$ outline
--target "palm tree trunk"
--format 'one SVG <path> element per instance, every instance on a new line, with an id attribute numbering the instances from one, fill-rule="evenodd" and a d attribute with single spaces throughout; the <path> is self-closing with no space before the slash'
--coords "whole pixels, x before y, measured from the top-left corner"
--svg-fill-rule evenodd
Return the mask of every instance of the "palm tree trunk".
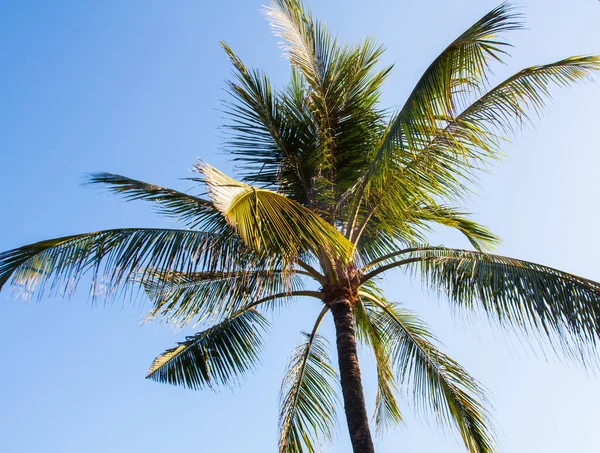
<path id="1" fill-rule="evenodd" d="M 342 299 L 329 304 L 335 323 L 339 370 L 346 418 L 354 453 L 374 453 L 374 448 L 370 431 L 359 367 L 351 304 L 348 300 Z"/>

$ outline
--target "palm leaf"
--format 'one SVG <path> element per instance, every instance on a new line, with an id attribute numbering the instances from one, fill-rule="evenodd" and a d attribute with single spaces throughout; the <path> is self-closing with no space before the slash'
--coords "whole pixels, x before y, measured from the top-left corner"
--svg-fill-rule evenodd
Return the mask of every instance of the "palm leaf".
<path id="1" fill-rule="evenodd" d="M 301 141 L 302 161 L 308 167 L 304 174 L 310 177 L 310 199 L 321 215 L 331 214 L 329 207 L 339 202 L 339 197 L 351 188 L 368 162 L 368 153 L 364 152 L 375 147 L 380 133 L 384 130 L 383 114 L 377 107 L 381 86 L 390 71 L 390 67 L 376 72 L 375 67 L 385 49 L 368 38 L 357 46 L 341 46 L 320 21 L 317 21 L 299 0 L 274 0 L 265 12 L 276 33 L 284 39 L 283 48 L 292 65 L 294 77 L 284 102 L 288 117 L 301 119 L 298 123 L 308 125 L 309 129 Z"/>
<path id="2" fill-rule="evenodd" d="M 452 42 L 431 64 L 417 83 L 403 108 L 393 120 L 380 148 L 382 151 L 397 146 L 402 149 L 405 143 L 419 142 L 418 135 L 428 135 L 429 126 L 436 130 L 439 119 L 452 116 L 456 109 L 456 98 L 463 93 L 464 88 L 482 87 L 487 77 L 486 73 L 490 59 L 501 61 L 508 44 L 497 37 L 502 33 L 522 28 L 519 16 L 508 3 L 504 3 L 488 13 Z M 419 146 L 411 146 L 413 150 Z"/>
<path id="3" fill-rule="evenodd" d="M 280 453 L 319 452 L 319 435 L 330 440 L 336 417 L 335 409 L 338 399 L 331 382 L 336 379 L 336 374 L 327 356 L 327 347 L 323 338 L 316 333 L 319 324 L 327 309 L 326 307 L 319 317 L 311 334 L 303 333 L 306 341 L 295 349 L 282 384 L 280 402 L 280 436 L 279 449 Z"/>
<path id="4" fill-rule="evenodd" d="M 488 412 L 485 408 L 486 400 L 482 390 L 476 381 L 455 361 L 438 350 L 433 343 L 433 338 L 424 324 L 412 314 L 396 305 L 391 304 L 367 294 L 370 303 L 365 307 L 372 312 L 372 320 L 385 335 L 386 341 L 390 342 L 392 350 L 392 360 L 401 382 L 410 389 L 418 408 L 436 416 L 438 422 L 457 427 L 469 453 L 493 453 L 495 450 L 493 437 L 490 431 L 492 427 Z M 426 408 L 424 402 L 428 403 Z"/>
<path id="5" fill-rule="evenodd" d="M 323 252 L 334 258 L 347 262 L 351 258 L 352 246 L 338 231 L 309 209 L 280 194 L 264 189 L 258 189 L 230 178 L 207 164 L 201 163 L 196 168 L 201 172 L 207 185 L 209 194 L 215 205 L 241 238 L 254 250 L 269 251 L 293 260 L 302 252 L 309 251 L 318 256 Z"/>
<path id="6" fill-rule="evenodd" d="M 499 146 L 505 135 L 530 120 L 529 112 L 539 113 L 551 97 L 549 89 L 553 86 L 566 87 L 578 81 L 588 79 L 594 71 L 600 69 L 600 56 L 580 56 L 567 58 L 550 64 L 526 68 L 501 83 L 482 96 L 454 118 L 443 128 L 439 129 L 429 142 L 405 168 L 405 173 L 423 181 L 444 181 L 444 186 L 439 188 L 446 194 L 454 190 L 456 179 L 464 170 L 469 173 L 471 166 L 468 161 L 475 162 L 484 156 L 499 156 Z"/>
<path id="7" fill-rule="evenodd" d="M 304 96 L 309 100 L 304 102 L 316 130 L 311 138 L 314 143 L 311 156 L 313 171 L 311 178 L 311 187 L 320 198 L 325 198 L 327 203 L 333 200 L 332 188 L 333 180 L 330 171 L 334 170 L 331 152 L 331 147 L 335 117 L 332 106 L 332 76 L 334 72 L 332 65 L 340 60 L 341 55 L 335 41 L 322 23 L 313 17 L 301 0 L 272 0 L 270 6 L 265 9 L 265 15 L 276 35 L 283 39 L 282 47 L 301 83 L 307 86 Z"/>
<path id="8" fill-rule="evenodd" d="M 549 88 L 553 86 L 567 87 L 581 80 L 590 80 L 594 71 L 600 70 L 600 56 L 574 56 L 549 64 L 530 67 L 520 71 L 492 89 L 468 107 L 448 126 L 449 130 L 462 125 L 471 125 L 471 129 L 512 131 L 515 124 L 519 125 L 523 121 L 528 119 L 528 110 L 539 113 L 551 96 Z M 461 136 L 455 132 L 453 135 Z"/>
<path id="9" fill-rule="evenodd" d="M 445 127 L 439 127 L 425 145 L 411 154 L 406 154 L 407 158 L 400 167 L 398 175 L 388 175 L 386 187 L 371 204 L 377 207 L 376 213 L 369 221 L 367 228 L 373 231 L 382 230 L 400 232 L 405 243 L 421 239 L 411 229 L 409 224 L 421 220 L 424 214 L 433 214 L 412 208 L 425 200 L 431 208 L 437 206 L 430 194 L 454 196 L 462 190 L 464 180 L 474 179 L 473 170 L 482 163 L 484 157 L 498 157 L 500 144 L 504 135 L 529 120 L 528 111 L 539 112 L 549 98 L 551 85 L 563 87 L 589 78 L 594 71 L 600 69 L 600 56 L 569 57 L 551 64 L 524 69 L 489 91 L 447 123 Z M 475 248 L 496 242 L 495 236 L 480 226 L 466 219 L 458 220 L 457 213 L 445 212 L 436 207 L 436 217 L 448 226 L 453 226 L 465 233 Z M 377 240 L 376 235 L 368 234 L 362 245 L 369 239 Z M 357 210 L 357 217 L 361 211 Z"/>
<path id="10" fill-rule="evenodd" d="M 303 287 L 302 280 L 295 274 L 280 270 L 274 265 L 275 269 L 259 270 L 248 269 L 231 272 L 222 272 L 218 271 L 189 273 L 173 272 L 157 272 L 140 281 L 154 306 L 151 314 L 152 318 L 159 317 L 183 325 L 193 320 L 200 321 L 231 316 L 247 304 L 275 294 L 296 292 Z"/>
<path id="11" fill-rule="evenodd" d="M 474 157 L 455 154 L 438 164 L 446 170 L 441 178 L 428 168 L 413 169 L 411 162 L 420 157 L 421 151 L 456 113 L 466 93 L 483 89 L 490 60 L 501 60 L 508 44 L 497 37 L 502 33 L 521 28 L 519 17 L 507 3 L 503 3 L 478 21 L 449 45 L 434 61 L 419 80 L 401 110 L 393 117 L 375 150 L 370 163 L 354 186 L 353 203 L 348 222 L 348 230 L 353 233 L 361 217 L 361 207 L 364 202 L 368 207 L 367 212 L 371 212 L 374 206 L 391 217 L 403 220 L 411 215 L 409 210 L 414 201 L 433 203 L 432 194 L 440 191 L 446 194 L 456 195 L 467 189 L 455 173 L 460 170 L 459 175 L 469 172 L 471 165 L 468 159 Z"/>
<path id="12" fill-rule="evenodd" d="M 453 207 L 437 204 L 433 201 L 426 205 L 416 204 L 412 207 L 408 207 L 404 213 L 399 212 L 393 206 L 388 209 L 380 204 L 372 214 L 364 218 L 361 225 L 356 230 L 351 239 L 356 245 L 357 252 L 366 263 L 388 254 L 394 254 L 398 249 L 399 243 L 407 245 L 424 242 L 430 234 L 435 224 L 441 225 L 455 229 L 464 235 L 476 250 L 492 250 L 501 240 L 484 226 L 468 218 L 469 214 L 461 212 Z"/>
<path id="13" fill-rule="evenodd" d="M 329 66 L 334 59 L 334 47 L 331 36 L 320 21 L 314 19 L 308 10 L 300 0 L 272 0 L 270 7 L 265 8 L 265 15 L 276 34 L 284 40 L 283 49 L 291 64 L 299 70 L 318 96 L 324 97 L 325 93 L 324 86 Z"/>
<path id="14" fill-rule="evenodd" d="M 115 290 L 135 277 L 147 277 L 160 268 L 183 272 L 206 271 L 234 271 L 259 265 L 264 263 L 240 241 L 235 238 L 189 230 L 129 228 L 108 230 L 47 240 L 0 253 L 0 289 L 12 277 L 13 286 L 26 296 L 37 291 L 40 297 L 46 288 L 64 297 L 72 293 L 84 274 L 89 272 L 92 277 L 92 294 L 107 296 L 115 295 Z"/>
<path id="15" fill-rule="evenodd" d="M 242 374 L 250 369 L 255 363 L 262 344 L 261 334 L 268 324 L 265 318 L 254 310 L 247 310 L 193 336 L 188 337 L 176 347 L 166 351 L 155 359 L 149 370 L 147 378 L 160 382 L 183 386 L 197 391 L 207 386 L 212 388 L 218 385 L 231 385 L 236 383 Z"/>
<path id="16" fill-rule="evenodd" d="M 453 117 L 457 109 L 457 97 L 462 96 L 465 90 L 471 91 L 482 88 L 485 81 L 489 60 L 501 60 L 508 44 L 498 38 L 499 34 L 521 28 L 519 17 L 507 3 L 503 3 L 478 21 L 448 46 L 431 64 L 418 82 L 403 107 L 391 122 L 369 169 L 369 180 L 379 173 L 382 177 L 390 171 L 395 171 L 404 164 L 413 159 L 418 149 L 422 148 L 439 128 L 441 119 Z"/>
<path id="17" fill-rule="evenodd" d="M 467 238 L 474 248 L 480 251 L 487 249 L 491 249 L 500 242 L 500 239 L 485 227 L 466 217 L 467 214 L 460 212 L 451 206 L 435 205 L 427 205 L 417 209 L 413 216 L 415 220 L 431 222 L 458 230 Z"/>
<path id="18" fill-rule="evenodd" d="M 353 306 L 353 310 L 355 321 L 357 339 L 372 349 L 374 354 L 377 370 L 377 379 L 378 387 L 375 406 L 375 420 L 377 429 L 381 432 L 388 427 L 399 424 L 402 420 L 401 413 L 396 398 L 397 388 L 391 364 L 391 349 L 385 333 L 381 331 L 380 326 L 373 320 L 373 313 L 366 309 L 364 298 L 360 298 Z"/>
<path id="19" fill-rule="evenodd" d="M 309 178 L 305 173 L 305 166 L 299 157 L 300 153 L 303 148 L 303 137 L 302 128 L 298 129 L 293 115 L 289 115 L 278 94 L 273 89 L 267 77 L 261 72 L 247 68 L 236 54 L 225 43 L 221 43 L 235 70 L 235 80 L 228 83 L 229 92 L 234 102 L 226 103 L 227 126 L 233 134 L 228 141 L 228 147 L 235 156 L 235 161 L 243 163 L 243 180 L 282 191 L 293 199 L 302 203 L 307 203 L 308 195 Z"/>
<path id="20" fill-rule="evenodd" d="M 111 192 L 123 195 L 126 200 L 143 200 L 152 202 L 157 205 L 159 214 L 168 216 L 182 222 L 187 228 L 224 232 L 228 227 L 211 201 L 192 195 L 119 175 L 107 173 L 96 173 L 89 176 L 88 184 L 106 186 Z"/>
<path id="21" fill-rule="evenodd" d="M 464 250 L 449 249 L 441 247 L 423 247 L 405 255 L 396 265 L 419 266 L 424 280 L 432 290 L 447 295 L 453 303 L 468 310 L 481 309 L 492 319 L 499 321 L 501 325 L 521 329 L 538 338 L 546 338 L 570 357 L 589 365 L 587 358 L 591 355 L 595 357 L 600 331 L 600 283 L 542 265 L 507 257 Z"/>

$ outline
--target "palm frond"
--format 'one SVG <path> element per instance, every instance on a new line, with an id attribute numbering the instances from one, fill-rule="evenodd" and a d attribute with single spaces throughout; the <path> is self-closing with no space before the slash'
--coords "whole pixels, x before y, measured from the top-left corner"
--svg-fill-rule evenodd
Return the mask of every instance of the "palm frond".
<path id="1" fill-rule="evenodd" d="M 374 417 L 378 431 L 382 432 L 388 427 L 399 424 L 402 420 L 402 416 L 396 399 L 397 388 L 391 364 L 391 346 L 387 339 L 385 333 L 380 330 L 379 326 L 372 318 L 372 313 L 366 309 L 364 303 L 369 301 L 364 301 L 362 296 L 353 306 L 353 310 L 355 322 L 357 339 L 364 344 L 372 349 L 375 357 L 377 372 L 377 379 L 378 387 L 375 406 L 375 413 Z"/>
<path id="2" fill-rule="evenodd" d="M 369 154 L 364 152 L 375 147 L 379 136 L 385 129 L 383 114 L 377 107 L 381 86 L 390 71 L 390 67 L 377 71 L 375 67 L 384 51 L 383 47 L 368 38 L 356 46 L 339 45 L 336 38 L 331 35 L 320 21 L 316 20 L 299 0 L 274 0 L 266 11 L 266 15 L 277 35 L 284 39 L 284 52 L 291 62 L 295 76 L 282 104 L 286 106 L 288 116 L 310 126 L 302 144 L 303 162 L 310 163 L 306 175 L 310 177 L 310 197 L 313 205 L 320 209 L 319 213 L 325 217 L 329 206 L 338 203 L 339 197 L 354 185 L 362 170 L 367 165 Z"/>
<path id="3" fill-rule="evenodd" d="M 520 18 L 510 5 L 504 3 L 484 16 L 448 46 L 431 64 L 418 82 L 401 110 L 392 121 L 376 154 L 370 172 L 376 171 L 377 165 L 397 167 L 406 164 L 438 129 L 444 119 L 454 117 L 457 112 L 457 97 L 463 96 L 463 92 L 467 87 L 470 91 L 483 88 L 490 59 L 501 61 L 508 44 L 497 37 L 503 33 L 521 28 Z"/>
<path id="4" fill-rule="evenodd" d="M 228 147 L 235 156 L 235 161 L 243 164 L 243 181 L 279 190 L 298 202 L 305 204 L 308 200 L 309 177 L 305 173 L 305 166 L 299 157 L 303 147 L 303 128 L 297 128 L 293 115 L 289 115 L 278 94 L 272 88 L 268 78 L 262 72 L 247 68 L 238 56 L 225 43 L 221 43 L 235 70 L 235 80 L 228 83 L 228 90 L 234 102 L 225 104 L 228 121 L 227 127 L 233 134 L 228 141 Z"/>
<path id="5" fill-rule="evenodd" d="M 569 357 L 588 365 L 594 362 L 587 359 L 597 358 L 595 349 L 600 335 L 600 283 L 542 265 L 507 257 L 465 250 L 449 249 L 441 247 L 423 247 L 405 255 L 397 264 L 420 269 L 424 280 L 432 290 L 446 295 L 456 306 L 470 310 L 482 310 L 492 319 L 504 326 L 520 329 L 539 339 L 544 338 Z"/>
<path id="6" fill-rule="evenodd" d="M 600 69 L 600 56 L 573 56 L 550 64 L 535 66 L 524 69 L 502 82 L 468 107 L 453 122 L 471 124 L 473 129 L 479 126 L 480 129 L 491 130 L 512 131 L 515 126 L 528 119 L 528 110 L 539 113 L 551 96 L 549 89 L 553 86 L 562 87 L 567 87 L 579 81 L 591 79 L 592 74 Z"/>
<path id="7" fill-rule="evenodd" d="M 300 0 L 272 0 L 270 6 L 265 9 L 265 15 L 276 34 L 284 40 L 282 46 L 285 54 L 289 59 L 292 65 L 297 68 L 317 94 L 324 95 L 324 84 L 327 77 L 327 72 L 332 61 L 334 48 L 332 38 L 321 22 L 313 18 L 310 12 Z"/>
<path id="8" fill-rule="evenodd" d="M 449 184 L 453 179 L 452 172 L 460 176 L 460 166 L 469 171 L 469 160 L 475 162 L 486 156 L 500 156 L 499 146 L 507 135 L 530 120 L 529 114 L 533 112 L 539 114 L 551 96 L 550 89 L 553 85 L 559 87 L 566 87 L 579 81 L 589 79 L 593 72 L 600 69 L 600 56 L 578 56 L 564 59 L 547 65 L 535 66 L 522 70 L 490 90 L 448 122 L 446 126 L 438 130 L 418 155 L 406 166 L 405 171 L 422 179 L 422 175 L 428 174 L 430 179 L 446 181 L 443 190 L 448 192 L 453 190 L 454 184 Z"/>
<path id="9" fill-rule="evenodd" d="M 176 347 L 166 351 L 155 359 L 149 370 L 147 378 L 160 382 L 183 386 L 197 391 L 207 386 L 213 388 L 218 385 L 233 385 L 238 381 L 242 374 L 252 368 L 257 359 L 262 343 L 262 333 L 268 324 L 265 318 L 254 310 L 247 310 L 212 327 L 186 339 Z"/>
<path id="10" fill-rule="evenodd" d="M 539 113 L 549 98 L 552 85 L 563 87 L 591 77 L 592 73 L 600 68 L 600 57 L 595 56 L 569 57 L 548 65 L 530 67 L 519 72 L 489 91 L 453 118 L 449 118 L 445 127 L 438 127 L 424 146 L 413 153 L 405 155 L 409 158 L 396 168 L 400 168 L 398 175 L 388 175 L 385 188 L 372 203 L 380 214 L 370 218 L 368 228 L 375 231 L 385 229 L 389 231 L 406 230 L 409 234 L 404 233 L 404 242 L 419 240 L 406 225 L 422 217 L 422 212 L 414 212 L 412 200 L 424 201 L 431 206 L 437 205 L 431 195 L 455 196 L 460 193 L 463 182 L 474 178 L 474 169 L 483 164 L 485 156 L 494 158 L 500 156 L 499 146 L 505 135 L 529 120 L 529 112 Z M 495 242 L 495 237 L 485 229 L 469 221 L 448 218 L 447 222 L 454 223 L 455 227 L 464 232 L 476 248 Z M 361 210 L 356 207 L 355 215 L 360 217 Z M 398 219 L 401 224 L 397 225 L 394 219 Z"/>
<path id="11" fill-rule="evenodd" d="M 226 223 L 211 201 L 192 195 L 119 175 L 107 173 L 97 173 L 90 175 L 87 184 L 106 186 L 111 192 L 123 195 L 126 200 L 143 200 L 155 203 L 158 207 L 158 213 L 182 222 L 187 227 L 193 229 L 200 229 L 212 231 L 222 231 L 228 228 Z"/>
<path id="12" fill-rule="evenodd" d="M 416 210 L 413 214 L 415 220 L 431 222 L 458 230 L 466 237 L 476 250 L 481 251 L 487 249 L 491 249 L 500 242 L 500 239 L 485 227 L 466 217 L 468 214 L 460 212 L 454 208 L 448 206 L 438 205 L 426 205 Z"/>
<path id="13" fill-rule="evenodd" d="M 338 400 L 335 390 L 331 383 L 336 380 L 336 373 L 328 358 L 326 341 L 317 332 L 318 326 L 328 308 L 324 308 L 317 321 L 313 330 L 310 334 L 304 333 L 305 342 L 295 349 L 282 384 L 280 400 L 280 430 L 279 453 L 319 452 L 319 441 L 330 439 L 336 418 L 335 408 Z"/>
<path id="14" fill-rule="evenodd" d="M 331 79 L 327 86 L 327 100 L 326 111 L 318 114 L 319 119 L 327 114 L 326 124 L 318 126 L 320 133 L 327 129 L 326 151 L 322 153 L 323 157 L 328 157 L 329 161 L 324 160 L 321 167 L 333 182 L 336 207 L 339 211 L 345 203 L 346 193 L 350 192 L 364 169 L 369 163 L 371 155 L 368 151 L 376 147 L 381 136 L 385 131 L 385 112 L 379 107 L 380 89 L 392 68 L 388 67 L 376 72 L 375 67 L 384 51 L 384 47 L 377 44 L 374 40 L 367 38 L 357 46 L 338 49 L 335 56 Z"/>
<path id="15" fill-rule="evenodd" d="M 302 252 L 311 252 L 318 256 L 323 252 L 342 261 L 348 261 L 352 253 L 352 245 L 332 226 L 309 209 L 280 194 L 264 189 L 258 189 L 230 178 L 207 164 L 203 163 L 197 166 L 198 171 L 202 173 L 208 189 L 209 195 L 215 205 L 240 237 L 254 250 L 269 251 L 289 259 L 294 259 Z"/>
<path id="16" fill-rule="evenodd" d="M 375 205 L 399 220 L 410 214 L 409 209 L 415 200 L 430 203 L 434 201 L 433 194 L 440 193 L 455 196 L 467 190 L 461 176 L 470 176 L 472 156 L 463 156 L 456 152 L 449 156 L 441 156 L 438 166 L 445 170 L 441 178 L 431 169 L 424 167 L 415 168 L 411 163 L 422 154 L 421 150 L 430 142 L 440 129 L 457 114 L 466 97 L 464 93 L 482 90 L 486 83 L 487 72 L 490 60 L 500 60 L 505 55 L 508 44 L 499 38 L 502 33 L 521 28 L 520 17 L 509 4 L 503 3 L 478 21 L 449 45 L 431 64 L 417 83 L 401 110 L 390 121 L 386 132 L 382 134 L 369 163 L 353 188 L 352 205 L 348 219 L 348 231 L 353 232 L 364 216 L 363 203 L 368 214 Z M 371 220 L 382 220 L 382 216 Z"/>
<path id="17" fill-rule="evenodd" d="M 102 231 L 47 240 L 0 253 L 0 289 L 12 276 L 12 286 L 26 296 L 36 293 L 40 296 L 47 289 L 61 296 L 68 296 L 73 292 L 84 274 L 89 273 L 92 278 L 92 295 L 110 297 L 120 287 L 135 277 L 147 278 L 159 268 L 182 272 L 209 271 L 235 271 L 260 265 L 265 262 L 236 238 L 190 230 L 139 228 L 127 228 Z"/>
<path id="18" fill-rule="evenodd" d="M 492 250 L 501 240 L 487 228 L 471 219 L 464 213 L 452 207 L 438 204 L 432 201 L 426 205 L 418 203 L 402 212 L 382 201 L 370 216 L 366 216 L 351 238 L 356 245 L 356 253 L 367 263 L 383 256 L 397 252 L 399 247 L 422 243 L 426 241 L 435 225 L 441 225 L 455 229 L 464 235 L 476 250 Z"/>
<path id="19" fill-rule="evenodd" d="M 494 440 L 491 432 L 492 424 L 486 406 L 486 398 L 477 382 L 455 361 L 438 350 L 433 343 L 433 338 L 424 324 L 411 313 L 400 307 L 374 297 L 368 293 L 369 304 L 365 307 L 371 314 L 373 321 L 385 335 L 386 341 L 391 344 L 393 364 L 400 380 L 411 394 L 418 408 L 426 413 L 434 415 L 440 423 L 457 427 L 465 445 L 470 453 L 495 453 Z"/>
<path id="20" fill-rule="evenodd" d="M 275 265 L 270 269 L 255 270 L 248 269 L 231 272 L 223 272 L 219 271 L 187 273 L 170 271 L 166 272 L 156 272 L 140 281 L 153 304 L 153 308 L 150 317 L 163 319 L 183 325 L 193 320 L 197 322 L 218 318 L 228 317 L 250 303 L 275 294 L 296 292 L 303 288 L 303 283 L 297 274 L 281 269 Z"/>

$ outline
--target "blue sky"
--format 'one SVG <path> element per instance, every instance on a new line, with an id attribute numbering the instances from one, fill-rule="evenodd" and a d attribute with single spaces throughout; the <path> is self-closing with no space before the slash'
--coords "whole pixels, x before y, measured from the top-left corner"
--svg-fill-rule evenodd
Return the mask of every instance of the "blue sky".
<path id="1" fill-rule="evenodd" d="M 224 80 L 231 72 L 217 42 L 223 38 L 250 65 L 265 69 L 277 85 L 287 80 L 287 66 L 259 10 L 262 2 L 131 1 L 63 2 L 3 2 L 0 17 L 0 144 L 3 199 L 0 208 L 0 251 L 49 237 L 123 226 L 169 226 L 143 205 L 129 203 L 80 185 L 86 172 L 108 171 L 180 189 L 186 186 L 181 179 L 198 156 L 227 171 L 232 168 L 221 150 L 219 101 L 224 98 Z M 84 290 L 68 301 L 18 302 L 7 292 L 1 293 L 0 342 L 4 347 L 0 375 L 0 451 L 9 453 L 219 452 L 263 452 L 276 450 L 279 385 L 289 354 L 319 308 L 301 303 L 274 318 L 261 366 L 236 390 L 195 392 L 143 380 L 151 359 L 189 332 L 153 324 L 140 326 L 144 307 L 119 304 L 91 306 Z M 543 263 L 600 281 L 597 238 L 598 148 L 600 84 L 588 84 L 557 93 L 546 115 L 505 147 L 507 159 L 482 178 L 479 195 L 466 206 L 504 239 L 498 253 Z M 436 300 L 403 274 L 393 274 L 386 283 L 389 298 L 404 303 L 425 317 L 449 352 L 491 391 L 502 452 L 596 452 L 600 437 L 596 423 L 600 397 L 600 377 L 530 352 L 480 320 L 466 324 L 451 315 L 444 300 Z M 399 107 L 424 69 L 449 42 L 498 2 L 468 0 L 416 2 L 338 0 L 312 3 L 316 13 L 346 41 L 370 34 L 388 46 L 384 62 L 397 64 L 385 88 L 385 106 Z M 498 81 L 525 66 L 553 61 L 573 54 L 600 53 L 600 5 L 596 0 L 560 1 L 521 1 L 529 29 L 512 35 L 513 58 L 495 70 Z M 413 416 L 405 404 L 405 424 L 377 439 L 377 452 L 462 452 L 458 439 Z M 372 360 L 366 355 L 361 358 L 367 396 L 372 408 L 375 380 Z M 323 452 L 349 452 L 349 442 L 342 422 L 335 440 Z M 443 230 L 430 241 L 459 247 L 467 245 L 457 236 Z"/>

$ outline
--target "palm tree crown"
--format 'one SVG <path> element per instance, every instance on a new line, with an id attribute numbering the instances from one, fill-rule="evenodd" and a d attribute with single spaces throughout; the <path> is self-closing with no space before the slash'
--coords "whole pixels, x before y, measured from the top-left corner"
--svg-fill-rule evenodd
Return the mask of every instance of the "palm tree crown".
<path id="1" fill-rule="evenodd" d="M 265 13 L 291 65 L 291 80 L 283 89 L 274 89 L 264 73 L 247 67 L 228 45 L 221 43 L 235 70 L 226 111 L 229 150 L 240 168 L 239 181 L 200 161 L 191 180 L 205 186 L 205 194 L 191 195 L 113 174 L 93 174 L 89 180 L 129 199 L 151 201 L 162 214 L 178 220 L 184 229 L 137 228 L 108 230 L 42 241 L 0 254 L 0 288 L 9 281 L 22 293 L 71 295 L 83 275 L 91 273 L 94 297 L 115 298 L 131 287 L 141 287 L 152 303 L 151 315 L 181 324 L 202 323 L 205 329 L 158 356 L 147 373 L 150 379 L 196 389 L 234 384 L 256 362 L 268 323 L 265 313 L 295 297 L 316 299 L 323 309 L 293 353 L 282 385 L 279 452 L 317 452 L 319 440 L 332 435 L 338 402 L 336 381 L 340 382 L 347 421 L 354 452 L 373 452 L 356 351 L 356 340 L 373 350 L 377 371 L 376 426 L 383 427 L 400 422 L 397 386 L 407 387 L 429 414 L 457 429 L 470 453 L 496 452 L 486 400 L 479 384 L 459 364 L 439 350 L 425 323 L 400 305 L 388 301 L 378 286 L 379 276 L 393 267 L 419 271 L 430 287 L 464 310 L 480 310 L 501 324 L 543 338 L 570 358 L 586 358 L 594 354 L 600 331 L 600 284 L 545 266 L 492 254 L 496 236 L 455 207 L 468 195 L 477 172 L 488 160 L 500 158 L 500 147 L 506 136 L 544 106 L 553 86 L 566 86 L 587 78 L 600 67 L 600 57 L 580 56 L 522 70 L 493 88 L 486 79 L 491 65 L 508 55 L 504 34 L 521 27 L 521 16 L 507 3 L 495 8 L 458 37 L 429 66 L 399 111 L 384 110 L 379 102 L 381 88 L 392 68 L 377 67 L 384 48 L 368 38 L 355 45 L 342 44 L 297 0 L 273 0 Z M 474 250 L 460 250 L 426 244 L 427 231 L 435 223 L 455 228 L 468 238 Z M 339 375 L 329 359 L 326 341 L 318 333 L 320 322 L 331 312 L 335 323 Z"/>

